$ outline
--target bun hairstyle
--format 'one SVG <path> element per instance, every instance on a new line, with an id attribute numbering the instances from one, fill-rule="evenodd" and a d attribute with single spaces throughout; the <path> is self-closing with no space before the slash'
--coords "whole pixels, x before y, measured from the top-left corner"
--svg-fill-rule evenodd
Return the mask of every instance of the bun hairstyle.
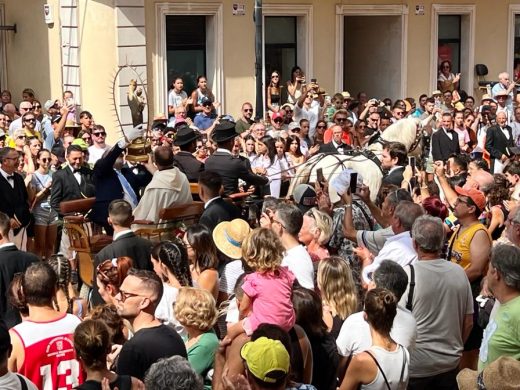
<path id="1" fill-rule="evenodd" d="M 447 217 L 449 212 L 447 207 L 438 196 L 429 196 L 422 201 L 422 205 L 426 212 L 428 214 L 432 216 L 440 218 L 443 220 Z"/>
<path id="2" fill-rule="evenodd" d="M 25 298 L 22 287 L 23 273 L 18 273 L 14 275 L 14 276 L 9 286 L 8 293 L 8 302 L 23 316 L 29 316 L 29 311 L 26 303 Z"/>
<path id="3" fill-rule="evenodd" d="M 381 288 L 376 288 L 367 292 L 365 300 L 365 312 L 367 317 L 367 321 L 373 329 L 383 335 L 388 336 L 392 328 L 394 319 L 396 315 L 397 305 L 397 299 L 393 293 L 388 290 Z"/>
<path id="4" fill-rule="evenodd" d="M 117 293 L 123 281 L 127 276 L 129 271 L 133 266 L 133 262 L 132 258 L 125 256 L 121 256 L 119 257 L 103 261 L 96 269 L 96 275 L 99 281 L 106 286 L 110 284 L 113 286 Z"/>
<path id="5" fill-rule="evenodd" d="M 89 319 L 84 321 L 77 326 L 74 333 L 74 345 L 77 355 L 88 369 L 95 369 L 99 370 L 105 368 L 107 363 L 107 355 L 110 351 L 111 342 L 110 332 L 107 326 L 100 320 Z"/>

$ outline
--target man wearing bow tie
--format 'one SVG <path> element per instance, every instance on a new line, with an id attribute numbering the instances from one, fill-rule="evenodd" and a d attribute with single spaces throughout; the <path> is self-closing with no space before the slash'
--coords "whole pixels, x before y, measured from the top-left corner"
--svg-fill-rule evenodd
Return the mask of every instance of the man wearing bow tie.
<path id="1" fill-rule="evenodd" d="M 61 215 L 60 208 L 60 202 L 92 197 L 95 195 L 95 189 L 92 180 L 92 171 L 87 167 L 83 165 L 84 161 L 83 152 L 80 146 L 76 145 L 70 145 L 67 149 L 67 153 L 66 157 L 68 164 L 62 169 L 56 172 L 53 176 L 53 181 L 51 191 L 51 207 Z"/>
<path id="2" fill-rule="evenodd" d="M 343 132 L 342 127 L 338 125 L 334 125 L 331 129 L 332 133 L 332 141 L 321 146 L 320 145 L 319 153 L 336 154 L 345 154 L 346 151 L 353 148 L 342 140 Z"/>
<path id="3" fill-rule="evenodd" d="M 504 163 L 511 155 L 510 148 L 515 146 L 511 127 L 507 125 L 507 116 L 505 112 L 502 111 L 497 113 L 496 119 L 497 124 L 488 128 L 486 134 L 486 140 L 485 147 L 491 158 L 491 173 L 501 173 Z"/>
<path id="4" fill-rule="evenodd" d="M 16 172 L 19 159 L 19 153 L 14 149 L 9 147 L 5 147 L 0 150 L 0 161 L 1 165 L 0 172 L 0 211 L 8 215 L 10 219 L 10 226 L 15 236 L 21 231 L 23 227 L 29 227 L 31 220 L 31 215 L 29 210 L 28 195 L 24 180 L 21 175 Z M 28 236 L 32 238 L 32 231 L 28 232 Z"/>
<path id="5" fill-rule="evenodd" d="M 431 138 L 431 150 L 433 161 L 441 161 L 446 162 L 452 154 L 460 154 L 460 149 L 458 135 L 453 129 L 451 114 L 446 112 L 442 114 L 441 123 L 441 128 L 434 132 Z"/>

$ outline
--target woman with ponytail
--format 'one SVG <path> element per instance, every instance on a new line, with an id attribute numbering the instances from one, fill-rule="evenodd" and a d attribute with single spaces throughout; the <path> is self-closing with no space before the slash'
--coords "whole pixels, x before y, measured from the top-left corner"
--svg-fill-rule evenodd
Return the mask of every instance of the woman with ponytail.
<path id="1" fill-rule="evenodd" d="M 57 277 L 57 286 L 56 295 L 54 299 L 54 303 L 55 307 L 58 311 L 76 315 L 81 319 L 85 317 L 88 309 L 87 303 L 84 299 L 79 297 L 77 292 L 72 285 L 72 270 L 70 262 L 65 256 L 58 254 L 51 256 L 48 260 L 48 264 L 52 267 Z"/>
<path id="2" fill-rule="evenodd" d="M 397 298 L 390 291 L 380 288 L 376 288 L 367 292 L 365 300 L 364 315 L 369 325 L 372 338 L 372 345 L 369 349 L 354 356 L 349 365 L 345 376 L 339 390 L 369 389 L 374 390 L 403 390 L 407 388 L 408 381 L 409 355 L 407 350 L 392 339 L 390 335 L 397 308 Z"/>
<path id="3" fill-rule="evenodd" d="M 184 327 L 175 319 L 174 307 L 180 287 L 191 287 L 193 286 L 188 257 L 186 250 L 182 244 L 171 241 L 164 241 L 154 246 L 151 255 L 151 259 L 155 273 L 160 277 L 163 282 L 163 295 L 156 309 L 155 316 L 165 324 L 171 324 L 182 337 L 187 336 Z"/>
<path id="4" fill-rule="evenodd" d="M 119 375 L 107 369 L 107 356 L 111 349 L 111 336 L 108 328 L 102 320 L 88 319 L 78 325 L 74 333 L 74 347 L 76 351 L 77 357 L 86 373 L 86 379 L 84 383 L 75 388 L 81 390 L 99 390 L 106 389 L 133 390 L 144 389 L 143 383 L 136 378 L 126 375 Z"/>

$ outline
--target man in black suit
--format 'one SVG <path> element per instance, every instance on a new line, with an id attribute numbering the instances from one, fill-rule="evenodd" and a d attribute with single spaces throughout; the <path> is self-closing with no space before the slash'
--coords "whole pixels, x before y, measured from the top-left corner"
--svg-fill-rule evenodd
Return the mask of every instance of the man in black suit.
<path id="1" fill-rule="evenodd" d="M 179 146 L 180 150 L 174 157 L 174 164 L 187 176 L 189 183 L 195 183 L 198 181 L 199 175 L 204 169 L 204 164 L 196 159 L 193 154 L 196 150 L 196 142 L 200 135 L 195 132 L 195 131 L 185 124 L 178 127 L 174 145 Z"/>
<path id="2" fill-rule="evenodd" d="M 397 142 L 391 142 L 384 147 L 381 160 L 381 166 L 384 170 L 388 170 L 388 173 L 383 177 L 382 184 L 392 184 L 400 187 L 403 180 L 403 174 L 407 160 L 407 151 L 404 144 Z"/>
<path id="3" fill-rule="evenodd" d="M 319 153 L 334 154 L 344 154 L 348 150 L 352 149 L 350 145 L 346 144 L 342 139 L 343 131 L 342 127 L 338 125 L 333 125 L 331 129 L 332 133 L 332 141 L 323 145 L 321 145 L 319 149 Z"/>
<path id="4" fill-rule="evenodd" d="M 504 111 L 496 113 L 496 122 L 497 124 L 488 128 L 486 134 L 486 142 L 485 147 L 491 158 L 491 173 L 501 173 L 505 161 L 512 156 L 510 149 L 515 146 L 511 127 L 507 125 L 507 117 Z"/>
<path id="5" fill-rule="evenodd" d="M 131 258 L 133 262 L 133 268 L 149 270 L 154 270 L 150 258 L 152 246 L 152 242 L 143 238 L 136 236 L 130 228 L 133 222 L 132 207 L 128 202 L 122 199 L 118 199 L 111 202 L 108 208 L 109 222 L 112 226 L 114 231 L 113 242 L 96 254 L 94 261 L 96 267 L 105 260 L 123 256 L 127 256 Z M 99 304 L 103 303 L 98 291 L 95 273 L 93 277 L 94 282 L 92 298 L 93 304 Z"/>
<path id="6" fill-rule="evenodd" d="M 250 163 L 248 159 L 241 156 L 233 156 L 231 152 L 234 145 L 234 139 L 238 135 L 235 130 L 235 124 L 227 120 L 222 120 L 215 128 L 212 137 L 213 141 L 217 143 L 218 148 L 206 161 L 204 170 L 218 173 L 222 178 L 225 195 L 233 194 L 238 192 L 238 179 L 241 179 L 250 185 L 261 187 L 268 183 L 268 178 L 264 176 L 256 175 L 252 172 Z"/>
<path id="7" fill-rule="evenodd" d="M 104 227 L 107 234 L 112 235 L 114 231 L 108 222 L 108 206 L 113 200 L 120 199 L 125 199 L 130 203 L 133 209 L 137 206 L 140 198 L 139 189 L 147 184 L 146 179 L 133 173 L 133 170 L 124 166 L 124 150 L 131 141 L 142 135 L 142 128 L 135 128 L 125 132 L 126 140 L 122 139 L 111 148 L 104 153 L 103 157 L 96 162 L 93 171 L 93 181 L 96 187 L 96 200 L 89 218 L 94 222 Z M 149 165 L 151 170 L 153 165 Z"/>
<path id="8" fill-rule="evenodd" d="M 19 153 L 14 149 L 9 147 L 5 147 L 0 150 L 0 160 L 1 164 L 0 173 L 0 211 L 8 215 L 10 219 L 10 226 L 13 230 L 13 234 L 16 235 L 21 231 L 23 227 L 27 227 L 27 232 L 29 237 L 33 237 L 31 225 L 32 218 L 29 207 L 27 190 L 22 176 L 16 172 L 19 159 Z"/>
<path id="9" fill-rule="evenodd" d="M 204 208 L 205 209 L 198 223 L 205 225 L 211 232 L 220 222 L 227 221 L 231 221 L 237 218 L 240 218 L 240 210 L 234 205 L 225 200 L 219 195 L 222 188 L 222 179 L 218 173 L 205 171 L 200 174 L 198 183 L 199 185 L 199 195 L 201 200 L 205 203 Z"/>
<path id="10" fill-rule="evenodd" d="M 452 120 L 452 115 L 446 112 L 442 114 L 441 123 L 441 127 L 431 136 L 431 150 L 433 161 L 441 161 L 446 162 L 451 155 L 460 153 L 460 149 L 458 135 L 453 129 Z"/>
<path id="11" fill-rule="evenodd" d="M 68 163 L 65 167 L 53 174 L 53 181 L 51 189 L 51 207 L 61 215 L 60 208 L 60 203 L 64 201 L 74 200 L 91 197 L 95 196 L 95 188 L 92 179 L 92 171 L 83 164 L 84 160 L 83 152 L 80 146 L 76 145 L 70 145 L 67 149 L 67 154 L 66 158 Z"/>
<path id="12" fill-rule="evenodd" d="M 9 233 L 11 224 L 9 216 L 0 211 L 0 319 L 3 319 L 9 328 L 21 322 L 19 312 L 9 304 L 7 299 L 9 286 L 15 274 L 22 273 L 33 263 L 40 260 L 37 256 L 29 252 L 20 251 L 14 243 L 10 242 L 9 237 Z"/>

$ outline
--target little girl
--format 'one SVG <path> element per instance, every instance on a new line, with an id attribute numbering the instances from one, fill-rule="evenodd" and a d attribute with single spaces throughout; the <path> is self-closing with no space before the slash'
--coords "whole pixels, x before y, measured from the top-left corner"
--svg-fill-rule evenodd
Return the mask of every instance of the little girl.
<path id="1" fill-rule="evenodd" d="M 246 335 L 251 335 L 261 323 L 265 323 L 277 325 L 287 331 L 291 329 L 295 322 L 295 314 L 291 299 L 293 285 L 295 277 L 291 271 L 281 265 L 284 249 L 279 237 L 270 229 L 258 228 L 253 231 L 242 244 L 243 259 L 254 272 L 245 276 L 242 288 L 244 295 L 240 303 L 241 312 L 249 311 L 249 315 L 240 322 L 234 324 L 229 327 L 227 337 L 228 341 L 233 339 L 245 330 Z"/>

